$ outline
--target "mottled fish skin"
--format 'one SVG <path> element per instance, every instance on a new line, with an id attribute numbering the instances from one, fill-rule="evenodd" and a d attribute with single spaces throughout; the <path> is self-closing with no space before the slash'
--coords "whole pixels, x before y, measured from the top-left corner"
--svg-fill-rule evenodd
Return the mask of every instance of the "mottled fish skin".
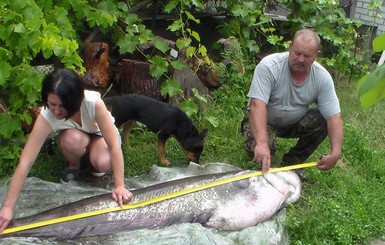
<path id="1" fill-rule="evenodd" d="M 273 175 L 268 177 L 258 176 L 213 187 L 133 209 L 128 209 L 55 224 L 8 234 L 3 236 L 46 237 L 58 240 L 92 236 L 112 234 L 117 232 L 134 230 L 146 228 L 160 228 L 174 224 L 190 222 L 198 222 L 205 226 L 225 230 L 238 230 L 255 225 L 270 218 L 287 203 L 293 193 L 300 192 L 300 182 L 296 174 L 288 171 L 279 175 Z M 24 218 L 15 219 L 9 228 L 92 211 L 115 207 L 117 203 L 111 199 L 111 193 L 91 197 L 75 202 L 67 204 Z M 134 196 L 130 203 L 141 202 L 159 196 L 187 189 L 237 175 L 250 173 L 251 171 L 235 171 L 225 173 L 201 175 L 165 182 L 132 191 Z M 290 202 L 298 201 L 298 198 L 291 198 Z"/>

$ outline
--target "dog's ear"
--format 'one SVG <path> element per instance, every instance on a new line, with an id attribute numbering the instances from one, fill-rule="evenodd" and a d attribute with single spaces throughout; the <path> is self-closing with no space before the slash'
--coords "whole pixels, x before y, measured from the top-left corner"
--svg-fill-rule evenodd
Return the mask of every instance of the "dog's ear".
<path id="1" fill-rule="evenodd" d="M 208 130 L 207 129 L 203 129 L 200 134 L 200 136 L 202 139 L 205 138 L 206 135 Z"/>

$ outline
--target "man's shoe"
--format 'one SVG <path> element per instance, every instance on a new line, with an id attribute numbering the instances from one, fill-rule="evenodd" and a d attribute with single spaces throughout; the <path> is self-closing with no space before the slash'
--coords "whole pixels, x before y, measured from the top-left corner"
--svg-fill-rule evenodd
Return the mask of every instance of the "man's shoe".
<path id="1" fill-rule="evenodd" d="M 306 182 L 309 181 L 308 177 L 305 175 L 303 169 L 296 169 L 294 170 L 295 172 L 298 176 L 302 182 Z"/>
<path id="2" fill-rule="evenodd" d="M 76 185 L 78 180 L 79 170 L 75 169 L 69 169 L 65 170 L 61 177 L 61 183 L 64 184 L 69 184 Z"/>

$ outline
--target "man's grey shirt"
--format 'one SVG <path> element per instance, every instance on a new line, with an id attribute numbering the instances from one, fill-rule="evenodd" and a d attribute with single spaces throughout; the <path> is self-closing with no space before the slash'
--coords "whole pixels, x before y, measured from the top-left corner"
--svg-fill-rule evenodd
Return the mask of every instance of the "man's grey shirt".
<path id="1" fill-rule="evenodd" d="M 251 86 L 248 95 L 249 98 L 255 98 L 264 101 L 267 105 L 267 120 L 269 125 L 279 127 L 283 127 L 294 124 L 300 120 L 306 113 L 311 105 L 315 103 L 322 115 L 326 118 L 340 112 L 340 107 L 338 98 L 335 91 L 332 77 L 329 73 L 323 66 L 316 62 L 312 64 L 310 73 L 304 82 L 300 85 L 295 84 L 291 77 L 288 62 L 289 52 L 270 54 L 262 59 L 260 63 L 256 66 Z"/>

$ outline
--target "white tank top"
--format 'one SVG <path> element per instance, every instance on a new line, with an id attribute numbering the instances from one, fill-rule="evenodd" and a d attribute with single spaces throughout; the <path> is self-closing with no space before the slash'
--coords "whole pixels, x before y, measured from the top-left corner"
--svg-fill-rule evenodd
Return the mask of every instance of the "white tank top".
<path id="1" fill-rule="evenodd" d="M 95 120 L 95 104 L 97 99 L 101 97 L 100 92 L 85 90 L 84 94 L 85 96 L 80 108 L 81 118 L 80 116 L 82 125 L 80 125 L 74 121 L 70 119 L 65 120 L 65 119 L 58 120 L 54 115 L 51 110 L 45 107 L 42 109 L 41 114 L 48 122 L 51 126 L 54 132 L 59 132 L 57 131 L 73 128 L 75 128 L 85 132 L 94 134 L 101 135 L 100 130 Z M 110 115 L 110 116 L 114 123 L 114 118 Z"/>

